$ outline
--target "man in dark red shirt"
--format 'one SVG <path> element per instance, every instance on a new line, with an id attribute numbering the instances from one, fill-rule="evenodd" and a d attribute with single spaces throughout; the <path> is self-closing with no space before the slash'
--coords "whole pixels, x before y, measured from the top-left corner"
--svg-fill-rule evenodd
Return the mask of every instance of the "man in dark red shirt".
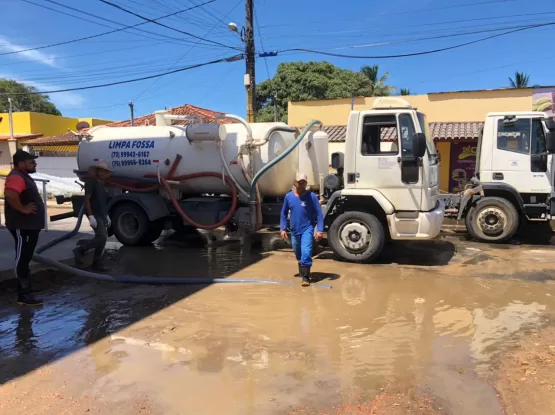
<path id="1" fill-rule="evenodd" d="M 22 305 L 41 305 L 43 302 L 34 297 L 30 278 L 29 264 L 32 259 L 38 240 L 40 232 L 45 227 L 45 208 L 44 203 L 36 185 L 30 174 L 36 172 L 36 157 L 25 151 L 17 150 L 13 157 L 13 163 L 14 167 L 6 179 L 4 190 L 5 200 L 5 216 L 6 226 L 15 240 L 16 254 L 14 268 L 18 283 L 18 303 Z"/>

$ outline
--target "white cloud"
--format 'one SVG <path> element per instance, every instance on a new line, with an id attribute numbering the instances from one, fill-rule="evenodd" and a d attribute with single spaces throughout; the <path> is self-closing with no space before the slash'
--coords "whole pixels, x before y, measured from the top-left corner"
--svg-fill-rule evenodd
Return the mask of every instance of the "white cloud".
<path id="1" fill-rule="evenodd" d="M 55 61 L 56 57 L 53 55 L 44 53 L 38 50 L 29 50 L 21 52 L 11 55 L 14 56 L 24 57 L 35 62 L 52 67 L 59 68 Z M 5 52 L 16 52 L 30 48 L 22 46 L 13 43 L 6 38 L 0 36 L 0 51 Z"/>
<path id="2" fill-rule="evenodd" d="M 48 95 L 50 99 L 60 110 L 69 109 L 77 109 L 82 107 L 85 102 L 85 98 L 81 95 L 75 92 L 61 92 Z M 34 82 L 19 78 L 20 77 L 0 73 L 0 78 L 5 78 L 14 80 L 36 88 L 38 92 L 62 89 L 64 88 L 62 87 L 50 84 Z"/>

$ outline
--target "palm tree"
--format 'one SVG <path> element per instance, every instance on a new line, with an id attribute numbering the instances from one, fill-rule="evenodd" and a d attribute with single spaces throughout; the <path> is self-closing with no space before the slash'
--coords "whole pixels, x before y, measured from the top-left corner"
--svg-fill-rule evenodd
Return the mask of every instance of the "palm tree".
<path id="1" fill-rule="evenodd" d="M 525 72 L 520 72 L 516 71 L 514 79 L 510 77 L 509 78 L 510 87 L 513 88 L 524 88 L 528 87 L 529 79 L 530 75 L 523 73 Z"/>
<path id="2" fill-rule="evenodd" d="M 411 93 L 410 89 L 405 88 L 401 88 L 400 93 L 400 95 L 404 96 L 411 95 Z"/>
<path id="3" fill-rule="evenodd" d="M 385 83 L 389 76 L 389 74 L 387 71 L 382 77 L 378 77 L 379 69 L 378 65 L 373 65 L 371 66 L 363 66 L 360 71 L 369 81 L 370 85 L 369 85 L 371 92 L 371 96 L 387 96 L 391 95 L 397 91 L 395 87 L 386 85 Z"/>

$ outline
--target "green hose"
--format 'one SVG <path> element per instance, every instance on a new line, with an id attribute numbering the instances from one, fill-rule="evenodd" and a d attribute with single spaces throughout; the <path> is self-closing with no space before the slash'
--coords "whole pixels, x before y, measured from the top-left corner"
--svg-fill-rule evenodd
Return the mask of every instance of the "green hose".
<path id="1" fill-rule="evenodd" d="M 321 122 L 316 120 L 312 120 L 303 130 L 299 136 L 295 141 L 286 151 L 270 162 L 260 170 L 258 172 L 253 179 L 250 186 L 249 197 L 249 203 L 256 203 L 256 185 L 259 180 L 267 171 L 273 167 L 283 159 L 289 155 L 300 143 L 313 126 L 317 124 L 321 124 Z"/>

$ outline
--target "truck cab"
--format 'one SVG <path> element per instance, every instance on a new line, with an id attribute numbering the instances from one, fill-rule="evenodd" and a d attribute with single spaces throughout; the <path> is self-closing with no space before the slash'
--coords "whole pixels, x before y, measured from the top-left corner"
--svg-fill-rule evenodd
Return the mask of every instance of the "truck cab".
<path id="1" fill-rule="evenodd" d="M 449 214 L 456 214 L 458 219 L 464 218 L 469 233 L 478 240 L 494 242 L 503 242 L 513 237 L 521 224 L 527 222 L 548 222 L 555 213 L 555 201 L 553 193 L 554 166 L 553 153 L 555 122 L 543 112 L 493 112 L 488 113 L 479 139 L 476 158 L 477 162 L 475 176 L 462 195 L 448 196 L 447 202 Z"/>
<path id="2" fill-rule="evenodd" d="M 354 111 L 350 113 L 347 129 L 345 153 L 333 153 L 332 166 L 338 173 L 325 178 L 325 183 L 328 199 L 324 205 L 325 219 L 328 230 L 328 239 L 332 248 L 342 256 L 354 260 L 367 261 L 377 257 L 386 239 L 403 240 L 430 239 L 436 237 L 440 231 L 445 209 L 443 201 L 439 200 L 439 156 L 432 141 L 425 115 L 414 108 L 405 100 L 395 97 L 377 98 L 372 109 L 365 111 Z"/>

